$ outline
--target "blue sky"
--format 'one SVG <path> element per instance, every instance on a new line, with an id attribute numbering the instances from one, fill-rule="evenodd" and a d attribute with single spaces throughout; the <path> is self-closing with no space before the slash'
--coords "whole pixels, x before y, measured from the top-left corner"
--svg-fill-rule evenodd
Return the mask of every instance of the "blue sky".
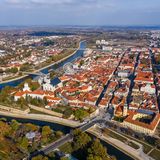
<path id="1" fill-rule="evenodd" d="M 160 25 L 160 0 L 0 0 L 0 25 Z"/>

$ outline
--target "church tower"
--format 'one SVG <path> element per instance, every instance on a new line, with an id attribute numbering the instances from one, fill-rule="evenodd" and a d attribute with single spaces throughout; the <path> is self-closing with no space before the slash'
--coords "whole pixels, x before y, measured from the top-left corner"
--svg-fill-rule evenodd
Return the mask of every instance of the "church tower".
<path id="1" fill-rule="evenodd" d="M 127 116 L 128 110 L 128 106 L 125 102 L 123 109 L 123 115 L 124 117 Z"/>
<path id="2" fill-rule="evenodd" d="M 28 83 L 25 83 L 24 86 L 23 91 L 31 91 L 30 87 L 29 87 Z"/>

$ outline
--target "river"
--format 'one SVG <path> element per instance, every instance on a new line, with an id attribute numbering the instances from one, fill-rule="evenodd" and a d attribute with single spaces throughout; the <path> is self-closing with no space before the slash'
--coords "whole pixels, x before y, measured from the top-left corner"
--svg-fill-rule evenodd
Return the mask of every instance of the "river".
<path id="1" fill-rule="evenodd" d="M 79 45 L 79 47 L 77 51 L 72 55 L 68 58 L 61 62 L 56 64 L 54 64 L 39 71 L 45 74 L 46 74 L 50 73 L 47 71 L 51 69 L 55 70 L 62 67 L 65 64 L 69 62 L 72 62 L 78 58 L 82 56 L 83 56 L 84 51 L 86 47 L 86 43 L 85 41 L 81 41 Z M 33 79 L 37 77 L 36 75 L 28 75 L 28 76 L 14 80 L 12 80 L 8 82 L 3 82 L 5 83 L 1 82 L 0 85 L 0 90 L 6 86 L 10 86 L 15 87 L 21 83 L 25 80 L 29 78 L 32 78 Z M 52 79 L 51 82 L 53 85 L 57 85 L 59 82 L 59 80 L 57 76 L 56 78 Z"/>
<path id="2" fill-rule="evenodd" d="M 71 128 L 69 127 L 64 126 L 59 124 L 48 122 L 41 121 L 35 120 L 23 119 L 17 118 L 13 118 L 4 116 L 0 116 L 0 118 L 6 118 L 8 122 L 9 121 L 12 121 L 10 120 L 15 119 L 19 122 L 24 123 L 30 123 L 41 126 L 45 126 L 45 125 L 49 126 L 54 130 L 56 131 L 59 130 L 66 134 L 70 132 Z M 86 45 L 85 41 L 81 41 L 80 44 L 79 49 L 71 56 L 62 62 L 61 62 L 57 64 L 53 64 L 53 65 L 41 70 L 40 71 L 45 74 L 48 74 L 48 70 L 51 69 L 55 70 L 61 67 L 65 64 L 69 62 L 71 62 L 82 56 L 83 56 L 84 51 L 86 47 Z M 134 160 L 128 156 L 111 145 L 105 142 L 102 142 L 104 146 L 108 147 L 107 148 L 107 152 L 111 155 L 112 155 L 116 156 L 117 160 Z M 32 78 L 33 79 L 37 77 L 33 75 L 28 75 L 28 76 L 21 78 L 17 80 L 9 81 L 11 82 L 1 83 L 0 86 L 0 90 L 6 86 L 10 86 L 15 87 L 21 83 L 26 79 L 28 78 Z M 58 77 L 55 78 L 51 80 L 51 82 L 54 86 L 55 85 L 60 82 L 59 81 Z"/>
<path id="3" fill-rule="evenodd" d="M 71 128 L 69 127 L 54 123 L 41 121 L 37 120 L 22 119 L 20 118 L 13 118 L 5 116 L 0 116 L 0 118 L 4 118 L 8 121 L 12 121 L 10 120 L 14 119 L 21 123 L 30 123 L 41 126 L 50 126 L 53 130 L 58 131 L 58 130 L 61 131 L 66 134 L 70 132 Z M 134 159 L 130 157 L 116 148 L 110 144 L 103 141 L 100 142 L 107 148 L 107 151 L 109 155 L 114 155 L 117 159 L 118 160 L 132 160 Z M 90 136 L 94 137 L 96 136 L 92 136 L 91 134 L 89 134 Z"/>

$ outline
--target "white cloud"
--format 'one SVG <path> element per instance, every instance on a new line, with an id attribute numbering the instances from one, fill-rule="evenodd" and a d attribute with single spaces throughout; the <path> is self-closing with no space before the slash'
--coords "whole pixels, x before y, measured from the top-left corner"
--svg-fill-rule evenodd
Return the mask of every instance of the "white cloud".
<path id="1" fill-rule="evenodd" d="M 46 6 L 47 5 L 74 5 L 76 6 L 81 5 L 86 6 L 84 5 L 97 6 L 104 6 L 105 3 L 105 5 L 110 4 L 110 2 L 113 0 L 3 0 L 7 5 L 16 6 L 23 6 L 27 5 L 29 6 L 42 5 Z"/>
<path id="2" fill-rule="evenodd" d="M 12 8 L 14 7 L 26 9 L 24 8 L 34 8 L 32 9 L 39 7 L 51 7 L 57 5 L 55 6 L 70 5 L 76 2 L 74 1 L 76 0 L 2 0 L 2 1 L 0 0 L 0 4 L 2 4 L 8 7 L 12 7 Z"/>
<path id="3" fill-rule="evenodd" d="M 45 5 L 50 4 L 63 4 L 67 3 L 70 4 L 75 2 L 79 2 L 76 0 L 5 0 L 6 3 L 11 4 L 17 4 L 15 5 L 20 4 L 31 4 L 29 5 L 36 4 L 47 4 Z"/>

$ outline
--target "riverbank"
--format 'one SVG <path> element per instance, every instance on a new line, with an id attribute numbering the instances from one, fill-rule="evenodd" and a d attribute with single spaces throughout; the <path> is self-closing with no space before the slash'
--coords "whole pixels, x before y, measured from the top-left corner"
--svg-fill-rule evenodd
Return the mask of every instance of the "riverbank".
<path id="1" fill-rule="evenodd" d="M 28 77 L 28 75 L 25 75 L 15 78 L 3 81 L 0 82 L 0 85 L 6 83 L 18 80 Z"/>
<path id="2" fill-rule="evenodd" d="M 102 137 L 102 135 L 100 135 L 98 131 L 95 131 L 95 130 L 91 128 L 91 130 L 90 128 L 87 132 L 94 136 L 107 143 L 111 145 L 115 148 L 119 150 L 128 156 L 136 160 L 140 160 L 138 159 L 133 155 L 127 152 L 123 149 L 121 148 L 123 147 L 119 147 L 110 140 L 107 138 Z"/>
<path id="3" fill-rule="evenodd" d="M 80 48 L 81 43 L 85 42 L 85 40 L 84 40 L 79 43 L 79 47 L 72 53 L 65 57 L 56 62 L 50 64 L 46 66 L 36 70 L 31 73 L 33 73 L 40 72 L 48 68 L 58 64 L 61 63 L 69 58 L 75 54 Z M 7 83 L 18 80 L 22 79 L 27 78 L 29 74 L 27 75 L 25 75 L 15 78 L 4 81 L 2 81 L 1 80 L 0 85 L 6 83 Z"/>
<path id="4" fill-rule="evenodd" d="M 8 112 L 0 111 L 0 116 L 5 116 L 15 118 L 28 119 L 32 120 L 36 120 L 48 122 L 55 123 L 66 126 L 71 127 L 73 128 L 78 127 L 82 125 L 83 124 L 77 121 L 70 120 L 62 118 L 50 116 L 51 115 L 37 114 L 27 114 L 23 113 L 25 114 L 12 113 Z"/>
<path id="5" fill-rule="evenodd" d="M 66 126 L 66 124 L 67 123 L 60 123 L 62 122 L 59 123 L 55 121 L 54 122 L 52 121 L 45 120 L 45 121 L 41 118 L 40 118 L 36 120 L 31 119 L 31 117 L 29 120 L 29 117 L 25 118 L 25 116 L 21 117 L 22 116 L 18 116 L 18 117 L 14 115 L 10 116 L 12 115 L 6 114 L 4 115 L 0 113 L 1 116 L 0 117 L 3 118 L 7 119 L 7 121 L 11 121 L 12 119 L 16 119 L 18 122 L 23 123 L 31 123 L 42 126 L 49 126 L 55 130 L 60 130 L 64 132 L 65 132 L 65 134 L 69 133 L 73 127 L 73 125 L 68 125 Z M 127 154 L 126 153 L 123 149 L 123 151 L 119 148 L 115 146 L 111 143 L 110 142 L 103 139 L 100 138 L 102 137 L 98 137 L 100 136 L 95 134 L 97 133 L 90 133 L 91 135 L 96 136 L 96 137 L 101 139 L 102 141 L 100 142 L 104 143 L 104 144 L 107 148 L 107 152 L 111 155 L 115 155 L 117 158 L 117 160 L 127 159 L 128 160 L 132 160 L 135 158 L 131 158 L 131 155 Z M 33 116 L 35 115 L 33 114 L 32 114 Z M 69 123 L 72 124 L 72 122 Z M 69 127 L 67 127 L 67 126 L 71 126 Z M 88 131 L 87 131 L 88 133 L 90 132 Z M 45 116 L 44 114 L 43 117 Z"/>
<path id="6" fill-rule="evenodd" d="M 104 136 L 99 130 L 98 128 L 91 128 L 86 132 L 88 132 L 93 135 L 105 142 L 108 143 L 122 152 L 132 158 L 136 160 L 153 160 L 152 158 L 147 155 L 143 153 L 143 150 L 142 152 L 140 147 L 140 149 L 135 149 L 130 146 L 129 146 L 126 144 L 118 140 L 108 136 Z"/>
<path id="7" fill-rule="evenodd" d="M 56 141 L 61 138 L 64 134 L 67 134 L 61 130 L 56 130 L 47 125 L 42 126 L 31 123 L 25 122 L 21 123 L 15 120 L 7 121 L 7 119 L 1 119 L 0 122 L 0 132 L 1 130 L 0 139 L 0 160 L 21 160 L 28 156 L 31 153 L 38 150 L 40 148 L 44 148 L 42 147 L 49 144 L 52 142 Z"/>
<path id="8" fill-rule="evenodd" d="M 80 48 L 80 44 L 83 42 L 85 42 L 85 40 L 80 42 L 78 47 L 74 52 L 67 56 L 58 61 L 48 65 L 39 69 L 33 72 L 39 72 L 54 65 L 58 64 L 64 61 L 74 55 Z"/>

